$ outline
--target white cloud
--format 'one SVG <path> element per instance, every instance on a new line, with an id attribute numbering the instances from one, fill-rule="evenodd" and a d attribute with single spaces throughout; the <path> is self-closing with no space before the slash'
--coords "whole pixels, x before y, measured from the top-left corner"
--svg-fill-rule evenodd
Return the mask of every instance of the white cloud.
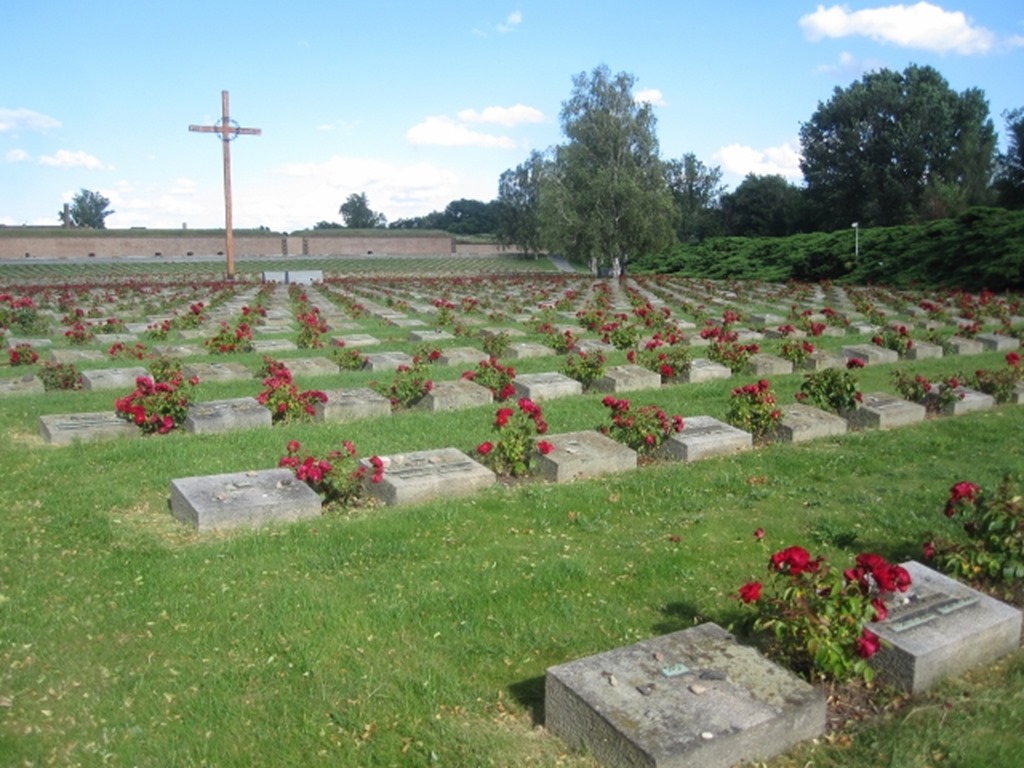
<path id="1" fill-rule="evenodd" d="M 838 79 L 846 81 L 860 78 L 865 73 L 882 69 L 885 63 L 880 60 L 871 58 L 860 60 L 847 51 L 843 51 L 835 64 L 825 64 L 817 66 L 817 71 L 826 74 L 834 75 Z"/>
<path id="2" fill-rule="evenodd" d="M 25 151 L 21 149 L 13 149 L 6 152 L 4 157 L 5 162 L 12 163 L 23 162 L 29 160 L 30 158 L 29 154 Z"/>
<path id="3" fill-rule="evenodd" d="M 815 41 L 825 38 L 841 38 L 856 35 L 868 37 L 878 42 L 891 43 L 905 47 L 940 52 L 954 51 L 966 55 L 988 53 L 995 45 L 995 35 L 987 29 L 976 25 L 962 12 L 947 11 L 928 2 L 919 2 L 913 5 L 894 5 L 851 12 L 846 6 L 834 5 L 828 8 L 818 4 L 816 11 L 801 17 L 799 23 L 808 39 Z"/>
<path id="4" fill-rule="evenodd" d="M 518 147 L 517 142 L 508 137 L 476 132 L 446 116 L 428 116 L 425 120 L 409 129 L 406 134 L 407 141 L 414 145 L 455 146 L 468 146 L 512 149 Z"/>
<path id="5" fill-rule="evenodd" d="M 667 104 L 660 90 L 651 88 L 638 90 L 634 95 L 634 102 L 639 103 L 649 103 L 653 106 L 666 106 Z"/>
<path id="6" fill-rule="evenodd" d="M 41 156 L 39 160 L 40 164 L 53 167 L 82 167 L 90 169 L 97 169 L 110 170 L 110 168 L 104 165 L 98 158 L 85 152 L 79 151 L 70 151 L 61 149 L 57 151 L 54 155 L 45 156 Z"/>
<path id="7" fill-rule="evenodd" d="M 41 131 L 58 127 L 61 125 L 59 121 L 47 115 L 23 108 L 13 109 L 0 108 L 0 133 L 22 130 Z"/>
<path id="8" fill-rule="evenodd" d="M 738 144 L 729 145 L 720 149 L 713 155 L 713 159 L 721 163 L 725 171 L 743 177 L 751 173 L 758 175 L 779 175 L 791 179 L 799 179 L 803 177 L 799 166 L 800 156 L 797 144 L 787 142 L 780 146 L 760 149 Z"/>
<path id="9" fill-rule="evenodd" d="M 522 23 L 523 17 L 522 13 L 519 11 L 515 11 L 508 15 L 504 24 L 498 25 L 497 30 L 502 33 L 507 33 L 515 31 L 518 26 Z"/>
<path id="10" fill-rule="evenodd" d="M 474 109 L 461 110 L 457 115 L 462 122 L 473 122 L 497 124 L 509 127 L 524 123 L 541 123 L 545 121 L 545 117 L 540 110 L 520 104 L 509 107 L 502 107 L 494 106 L 485 108 L 479 112 Z"/>

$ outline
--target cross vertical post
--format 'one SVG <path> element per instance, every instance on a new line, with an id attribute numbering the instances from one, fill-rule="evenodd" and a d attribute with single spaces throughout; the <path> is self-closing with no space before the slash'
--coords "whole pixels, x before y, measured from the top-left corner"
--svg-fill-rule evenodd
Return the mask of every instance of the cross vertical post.
<path id="1" fill-rule="evenodd" d="M 222 142 L 223 154 L 223 180 L 225 203 L 225 250 L 227 262 L 227 277 L 232 280 L 235 276 L 232 210 L 230 142 L 240 135 L 261 135 L 261 129 L 255 128 L 241 128 L 230 119 L 229 106 L 229 94 L 227 90 L 222 90 L 222 115 L 221 122 L 217 125 L 210 126 L 190 125 L 189 130 L 194 132 L 213 133 L 219 134 Z"/>

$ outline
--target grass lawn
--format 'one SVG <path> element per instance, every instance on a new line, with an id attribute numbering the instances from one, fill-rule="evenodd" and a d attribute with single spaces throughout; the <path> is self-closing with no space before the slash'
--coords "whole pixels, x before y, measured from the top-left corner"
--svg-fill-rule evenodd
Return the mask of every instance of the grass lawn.
<path id="1" fill-rule="evenodd" d="M 863 550 L 895 560 L 919 557 L 926 531 L 955 531 L 941 512 L 949 486 L 964 479 L 992 488 L 1006 471 L 1021 472 L 1024 407 L 1010 406 L 885 432 L 865 432 L 803 445 L 769 445 L 752 452 L 688 465 L 655 463 L 600 480 L 557 486 L 531 481 L 497 485 L 475 496 L 410 507 L 331 511 L 316 521 L 228 534 L 197 534 L 173 521 L 168 509 L 169 483 L 173 478 L 274 467 L 291 438 L 320 453 L 351 439 L 363 456 L 453 445 L 467 452 L 492 435 L 493 407 L 439 414 L 407 413 L 345 425 L 303 424 L 235 434 L 170 436 L 62 447 L 44 445 L 36 434 L 38 414 L 111 409 L 115 393 L 50 393 L 0 399 L 0 642 L 0 765 L 220 766 L 291 765 L 594 766 L 543 730 L 543 672 L 550 666 L 709 620 L 730 628 L 740 616 L 737 587 L 764 574 L 770 552 L 796 543 L 841 565 Z M 771 766 L 1016 766 L 1024 723 L 1024 654 L 1018 654 L 910 700 L 880 691 L 873 699 L 877 714 L 772 762 Z M 723 417 L 736 380 L 670 387 L 629 397 L 680 414 Z M 552 433 L 597 427 L 608 420 L 597 394 L 543 403 Z M 200 384 L 202 399 L 254 394 L 257 383 Z M 861 371 L 862 391 L 891 390 L 889 365 Z M 792 402 L 800 375 L 772 378 L 782 402 Z M 957 366 L 943 359 L 913 365 L 930 376 Z M 1001 353 L 971 356 L 968 367 L 997 367 Z M 557 357 L 525 367 L 553 371 Z"/>

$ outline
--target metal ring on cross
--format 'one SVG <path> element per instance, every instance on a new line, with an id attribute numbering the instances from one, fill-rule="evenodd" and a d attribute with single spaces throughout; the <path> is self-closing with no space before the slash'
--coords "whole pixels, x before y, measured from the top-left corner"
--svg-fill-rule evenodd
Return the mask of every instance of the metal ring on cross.
<path id="1" fill-rule="evenodd" d="M 237 138 L 240 132 L 240 127 L 238 123 L 232 119 L 228 118 L 226 122 L 230 126 L 227 130 L 223 120 L 222 120 L 219 132 L 220 133 L 223 141 L 231 141 Z"/>

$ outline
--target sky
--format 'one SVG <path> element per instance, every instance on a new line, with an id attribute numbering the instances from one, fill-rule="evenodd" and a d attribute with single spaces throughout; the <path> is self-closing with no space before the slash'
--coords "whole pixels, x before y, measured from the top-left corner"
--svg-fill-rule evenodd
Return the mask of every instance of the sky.
<path id="1" fill-rule="evenodd" d="M 653 104 L 662 159 L 675 159 L 691 152 L 706 165 L 720 168 L 727 188 L 735 189 L 747 174 L 780 174 L 799 184 L 799 129 L 835 92 L 877 69 L 903 70 L 911 64 L 934 66 L 956 91 L 981 88 L 1002 143 L 1004 111 L 1024 106 L 1024 5 L 1018 0 L 948 0 L 887 5 L 881 0 L 834 5 L 792 0 L 619 0 L 248 0 L 87 3 L 53 0 L 6 4 L 0 57 L 0 226 L 57 224 L 60 208 L 82 189 L 99 192 L 111 201 L 107 228 L 204 228 L 224 225 L 222 146 L 217 135 L 189 132 L 189 126 L 220 123 L 222 90 L 230 92 L 230 118 L 243 128 L 259 128 L 261 136 L 241 135 L 231 145 L 234 227 L 290 232 L 324 221 L 343 222 L 338 209 L 352 193 L 366 193 L 371 208 L 393 221 L 444 209 L 453 199 L 496 199 L 500 174 L 564 140 L 558 113 L 572 91 L 574 77 L 602 65 L 635 76 L 634 97 Z"/>

